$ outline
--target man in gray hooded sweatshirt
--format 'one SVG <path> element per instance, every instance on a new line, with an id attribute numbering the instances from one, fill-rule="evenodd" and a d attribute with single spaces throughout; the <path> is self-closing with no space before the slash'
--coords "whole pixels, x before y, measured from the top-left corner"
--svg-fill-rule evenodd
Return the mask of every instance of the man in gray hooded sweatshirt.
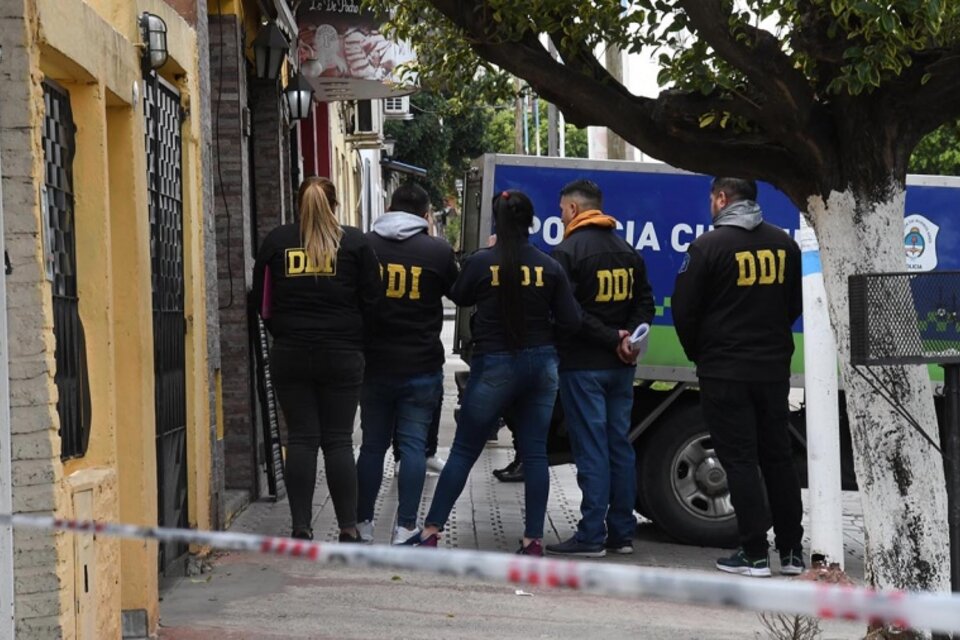
<path id="1" fill-rule="evenodd" d="M 765 484 L 783 574 L 794 575 L 803 572 L 800 486 L 792 459 L 788 425 L 788 400 L 791 359 L 794 349 L 791 327 L 802 311 L 801 258 L 799 247 L 785 231 L 762 220 L 755 181 L 732 178 L 714 178 L 710 198 L 714 229 L 700 236 L 690 246 L 678 274 L 671 304 L 676 331 L 688 358 L 697 365 L 702 410 L 717 455 L 726 473 L 732 502 L 737 518 L 741 548 L 729 558 L 720 558 L 715 566 L 722 571 L 758 577 L 770 576 L 767 535 L 769 523 L 763 488 Z"/>
<path id="2" fill-rule="evenodd" d="M 362 443 L 357 463 L 358 481 L 358 531 L 368 542 L 373 540 L 374 507 L 382 480 L 384 456 L 395 433 L 400 459 L 397 523 L 392 538 L 393 543 L 401 543 L 418 530 L 417 518 L 425 475 L 427 434 L 443 391 L 444 350 L 440 338 L 443 321 L 442 297 L 448 293 L 459 272 L 452 248 L 443 240 L 429 236 L 426 215 L 429 208 L 429 198 L 423 187 L 410 183 L 401 186 L 393 193 L 389 211 L 375 221 L 366 239 L 379 258 L 385 293 L 377 309 L 377 324 L 365 348 L 366 365 L 360 403 Z"/>

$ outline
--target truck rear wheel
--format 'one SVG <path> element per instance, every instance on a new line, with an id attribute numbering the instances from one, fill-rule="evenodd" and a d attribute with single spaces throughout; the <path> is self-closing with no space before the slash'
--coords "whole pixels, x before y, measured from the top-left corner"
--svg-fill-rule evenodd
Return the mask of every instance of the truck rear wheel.
<path id="1" fill-rule="evenodd" d="M 682 543 L 702 546 L 723 547 L 735 547 L 738 541 L 736 518 L 730 499 L 726 475 L 718 460 L 698 405 L 686 405 L 674 409 L 653 427 L 654 431 L 644 440 L 642 455 L 638 457 L 638 476 L 641 480 L 642 504 L 655 524 L 667 534 Z"/>

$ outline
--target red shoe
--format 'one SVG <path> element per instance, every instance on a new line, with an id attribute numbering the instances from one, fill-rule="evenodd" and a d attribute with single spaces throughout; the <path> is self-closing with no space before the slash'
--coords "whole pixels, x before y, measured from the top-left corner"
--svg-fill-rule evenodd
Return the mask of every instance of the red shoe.
<path id="1" fill-rule="evenodd" d="M 524 546 L 521 539 L 521 548 L 515 553 L 518 555 L 524 555 L 538 557 L 543 557 L 544 553 L 541 540 L 533 540 L 528 545 Z"/>
<path id="2" fill-rule="evenodd" d="M 432 534 L 426 538 L 422 538 L 422 530 L 420 530 L 398 546 L 432 547 L 434 548 L 438 546 L 439 534 Z"/>

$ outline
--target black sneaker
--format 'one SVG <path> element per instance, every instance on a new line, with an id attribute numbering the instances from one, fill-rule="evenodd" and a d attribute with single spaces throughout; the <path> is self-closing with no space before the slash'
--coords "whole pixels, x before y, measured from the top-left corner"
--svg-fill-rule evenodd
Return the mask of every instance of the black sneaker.
<path id="1" fill-rule="evenodd" d="M 546 545 L 547 554 L 570 556 L 597 558 L 606 556 L 606 550 L 603 545 L 598 544 L 594 545 L 584 543 L 577 540 L 575 536 L 561 543 Z"/>
<path id="2" fill-rule="evenodd" d="M 719 558 L 716 563 L 716 568 L 721 571 L 753 577 L 771 577 L 771 572 L 769 566 L 769 560 L 767 555 L 760 557 L 749 557 L 743 549 L 739 549 L 736 553 L 727 558 Z"/>
<path id="3" fill-rule="evenodd" d="M 627 540 L 621 541 L 609 540 L 605 542 L 604 546 L 607 551 L 614 554 L 623 555 L 628 555 L 634 553 L 634 548 L 631 541 Z"/>
<path id="4" fill-rule="evenodd" d="M 793 576 L 802 574 L 806 568 L 803 558 L 802 551 L 793 549 L 780 553 L 780 561 L 781 567 L 779 572 L 783 575 L 788 575 Z"/>
<path id="5" fill-rule="evenodd" d="M 348 533 L 341 532 L 338 538 L 338 542 L 343 543 L 351 543 L 364 544 L 365 542 L 362 537 L 358 534 L 354 536 Z"/>
<path id="6" fill-rule="evenodd" d="M 520 463 L 519 457 L 515 457 L 508 465 L 501 469 L 495 469 L 492 474 L 499 479 L 502 474 L 512 472 L 515 470 Z"/>
<path id="7" fill-rule="evenodd" d="M 503 469 L 493 471 L 495 477 L 502 482 L 510 483 L 515 482 L 524 482 L 524 470 L 523 463 L 518 460 L 514 460 L 512 463 Z"/>
<path id="8" fill-rule="evenodd" d="M 312 529 L 308 528 L 294 528 L 292 532 L 290 537 L 296 539 L 309 540 L 313 540 L 313 534 Z"/>

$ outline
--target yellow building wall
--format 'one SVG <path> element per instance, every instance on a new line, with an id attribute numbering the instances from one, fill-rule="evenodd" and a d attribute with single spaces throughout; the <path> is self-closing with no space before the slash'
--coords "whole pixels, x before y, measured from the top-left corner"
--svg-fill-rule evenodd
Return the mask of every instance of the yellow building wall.
<path id="1" fill-rule="evenodd" d="M 91 437 L 86 456 L 65 462 L 55 478 L 58 515 L 153 525 L 157 523 L 157 503 L 151 277 L 142 84 L 136 18 L 143 10 L 162 16 L 167 25 L 170 60 L 160 74 L 180 88 L 187 118 L 183 125 L 184 248 L 189 518 L 192 527 L 210 527 L 211 454 L 210 450 L 205 289 L 203 256 L 201 130 L 199 62 L 196 33 L 175 11 L 159 0 L 34 0 L 38 27 L 38 72 L 33 75 L 38 107 L 34 152 L 37 182 L 43 182 L 43 151 L 40 144 L 43 105 L 40 83 L 44 78 L 55 80 L 69 92 L 77 130 L 77 154 L 74 160 L 78 289 L 81 318 L 86 336 L 92 412 Z M 121 609 L 145 609 L 151 632 L 156 630 L 158 618 L 157 548 L 155 543 L 57 534 L 55 538 L 61 588 L 61 628 L 64 638 L 119 638 Z M 92 593 L 77 592 L 84 566 Z M 49 285 L 44 282 L 47 318 L 52 318 Z M 51 360 L 54 352 L 51 330 L 47 346 Z M 41 213 L 35 202 L 38 229 Z"/>

